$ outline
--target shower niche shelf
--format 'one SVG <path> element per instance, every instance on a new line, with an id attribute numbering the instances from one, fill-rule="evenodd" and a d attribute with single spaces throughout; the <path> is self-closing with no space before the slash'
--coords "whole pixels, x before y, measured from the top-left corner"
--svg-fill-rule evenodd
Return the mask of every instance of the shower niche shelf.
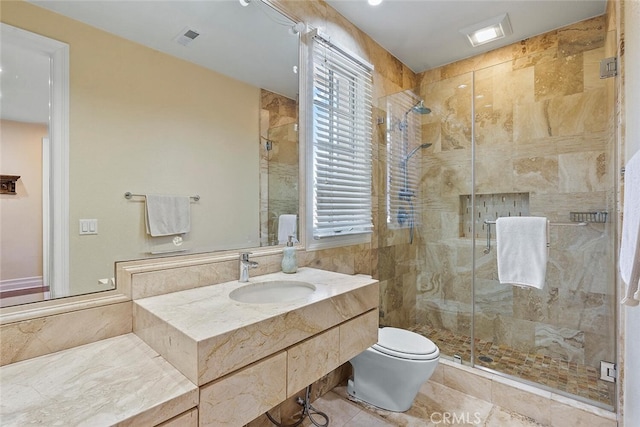
<path id="1" fill-rule="evenodd" d="M 529 216 L 529 192 L 524 192 L 520 193 L 509 193 L 475 194 L 475 210 L 473 209 L 471 195 L 460 195 L 460 237 L 467 238 L 472 238 L 472 225 L 474 221 L 476 225 L 475 229 L 476 238 L 481 238 L 486 235 L 486 227 L 485 220 L 492 221 L 499 217 L 516 216 Z"/>

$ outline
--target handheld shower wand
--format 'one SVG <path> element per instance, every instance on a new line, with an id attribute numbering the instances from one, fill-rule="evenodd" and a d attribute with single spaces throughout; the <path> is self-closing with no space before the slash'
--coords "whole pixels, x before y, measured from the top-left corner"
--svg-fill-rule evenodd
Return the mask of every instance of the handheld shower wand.
<path id="1" fill-rule="evenodd" d="M 402 207 L 399 208 L 397 215 L 397 222 L 401 225 L 408 221 L 410 232 L 410 243 L 412 243 L 414 234 L 415 210 L 413 199 L 415 196 L 415 192 L 409 188 L 408 169 L 408 162 L 419 150 L 430 147 L 433 144 L 427 143 L 423 143 L 407 153 L 409 147 L 409 137 L 408 133 L 409 123 L 409 113 L 412 112 L 422 115 L 431 113 L 431 109 L 426 107 L 423 100 L 420 100 L 409 108 L 405 111 L 403 120 L 401 120 L 398 127 L 401 132 L 405 155 L 400 162 L 400 166 L 402 173 L 403 185 L 398 194 L 400 201 L 407 202 L 409 206 L 408 212 Z"/>

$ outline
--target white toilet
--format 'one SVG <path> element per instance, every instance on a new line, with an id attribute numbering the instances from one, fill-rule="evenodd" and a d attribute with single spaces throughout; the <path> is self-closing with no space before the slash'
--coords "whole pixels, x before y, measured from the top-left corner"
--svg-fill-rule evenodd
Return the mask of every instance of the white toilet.
<path id="1" fill-rule="evenodd" d="M 439 361 L 439 349 L 432 341 L 419 334 L 406 330 L 390 327 L 379 328 L 378 342 L 349 361 L 353 367 L 353 379 L 349 379 L 347 389 L 349 396 L 386 410 L 397 412 L 404 412 L 410 408 L 422 384 L 431 376 Z"/>

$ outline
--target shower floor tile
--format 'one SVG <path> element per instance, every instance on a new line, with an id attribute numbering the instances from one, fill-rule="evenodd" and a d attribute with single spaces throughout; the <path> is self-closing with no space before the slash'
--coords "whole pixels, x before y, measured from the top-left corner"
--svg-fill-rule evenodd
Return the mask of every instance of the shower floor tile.
<path id="1" fill-rule="evenodd" d="M 538 354 L 522 352 L 504 345 L 497 345 L 493 343 L 476 339 L 476 364 L 508 375 L 543 385 L 587 399 L 609 405 L 613 405 L 615 393 L 615 384 L 599 380 L 599 369 L 589 366 Z M 457 335 L 451 332 L 421 325 L 410 329 L 427 337 L 439 347 L 441 354 L 451 357 L 458 354 L 466 363 L 471 361 L 471 338 L 467 336 Z"/>

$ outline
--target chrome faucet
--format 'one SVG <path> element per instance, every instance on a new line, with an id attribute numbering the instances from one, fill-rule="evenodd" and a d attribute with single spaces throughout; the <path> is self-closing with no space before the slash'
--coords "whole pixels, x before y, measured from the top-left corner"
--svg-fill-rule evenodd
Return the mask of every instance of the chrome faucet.
<path id="1" fill-rule="evenodd" d="M 244 252 L 240 254 L 240 271 L 239 282 L 249 282 L 249 268 L 257 268 L 259 264 L 254 261 L 250 261 L 249 258 L 250 252 Z"/>

